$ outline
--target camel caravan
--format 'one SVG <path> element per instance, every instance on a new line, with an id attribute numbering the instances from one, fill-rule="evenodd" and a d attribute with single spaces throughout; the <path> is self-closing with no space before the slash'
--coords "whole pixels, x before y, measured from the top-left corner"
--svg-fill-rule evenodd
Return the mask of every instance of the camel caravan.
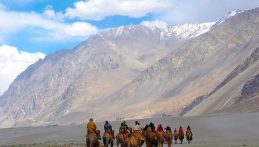
<path id="1" fill-rule="evenodd" d="M 168 147 L 172 147 L 173 143 L 177 144 L 178 139 L 182 145 L 185 136 L 187 141 L 186 142 L 191 143 L 193 135 L 190 126 L 187 127 L 187 129 L 186 134 L 181 126 L 177 132 L 176 128 L 172 134 L 171 127 L 167 126 L 164 132 L 164 130 L 161 124 L 158 124 L 157 129 L 156 129 L 154 124 L 152 122 L 148 124 L 143 128 L 140 127 L 140 124 L 137 120 L 132 128 L 127 125 L 125 121 L 122 123 L 119 129 L 119 133 L 115 136 L 114 130 L 112 128 L 111 124 L 107 121 L 105 121 L 104 128 L 104 132 L 102 138 L 99 130 L 97 130 L 96 125 L 92 118 L 91 118 L 87 125 L 86 146 L 89 147 L 96 147 L 103 146 L 108 147 L 109 145 L 113 147 L 114 141 L 115 139 L 117 147 L 121 146 L 122 147 L 140 147 L 145 143 L 147 147 L 162 147 L 164 143 L 168 145 Z M 101 144 L 99 140 L 103 139 L 103 144 Z"/>

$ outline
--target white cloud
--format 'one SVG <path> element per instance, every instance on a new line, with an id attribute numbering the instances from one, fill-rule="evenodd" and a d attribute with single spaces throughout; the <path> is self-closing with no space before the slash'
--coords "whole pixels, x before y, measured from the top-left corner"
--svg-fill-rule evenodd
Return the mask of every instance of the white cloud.
<path id="1" fill-rule="evenodd" d="M 134 18 L 141 17 L 145 16 L 150 13 L 158 12 L 164 9 L 169 8 L 172 6 L 169 0 L 88 0 L 86 1 L 81 1 L 75 2 L 74 7 L 75 8 L 67 8 L 66 11 L 65 16 L 72 18 L 78 18 L 86 20 L 101 20 L 108 16 L 112 16 L 117 15 L 133 17 Z"/>
<path id="2" fill-rule="evenodd" d="M 83 37 L 91 35 L 96 33 L 98 30 L 96 27 L 86 22 L 79 22 L 67 23 L 62 20 L 63 15 L 59 12 L 55 13 L 51 7 L 47 7 L 42 15 L 34 12 L 26 13 L 28 12 L 19 12 L 9 11 L 5 9 L 0 9 L 0 37 L 3 41 L 4 40 L 6 36 L 11 35 L 22 30 L 27 29 L 27 30 L 31 29 L 38 30 L 33 33 L 39 31 L 38 36 L 33 36 L 36 38 L 48 38 L 53 41 L 59 40 L 63 40 L 68 39 L 72 37 Z"/>
<path id="3" fill-rule="evenodd" d="M 85 34 L 86 34 L 93 31 L 94 29 L 90 24 L 82 22 L 76 22 L 71 25 L 65 27 L 65 33 L 70 35 L 71 36 L 85 36 Z"/>
<path id="4" fill-rule="evenodd" d="M 155 21 L 145 21 L 141 22 L 141 26 L 142 25 L 153 28 L 155 27 L 159 28 L 163 28 L 162 29 L 167 27 L 168 25 L 166 22 L 158 20 L 153 20 Z"/>
<path id="5" fill-rule="evenodd" d="M 43 14 L 44 15 L 49 18 L 54 20 L 63 21 L 64 17 L 63 13 L 61 12 L 55 12 L 53 8 L 53 6 L 49 5 L 47 6 L 46 6 L 44 11 Z"/>
<path id="6" fill-rule="evenodd" d="M 20 53 L 16 47 L 5 45 L 1 45 L 3 46 L 0 46 L 0 89 L 0 95 L 4 93 L 3 92 L 7 90 L 9 86 L 16 77 L 30 65 L 36 62 L 38 59 L 46 57 L 45 56 L 45 55 L 41 53 L 35 53 L 21 52 Z"/>

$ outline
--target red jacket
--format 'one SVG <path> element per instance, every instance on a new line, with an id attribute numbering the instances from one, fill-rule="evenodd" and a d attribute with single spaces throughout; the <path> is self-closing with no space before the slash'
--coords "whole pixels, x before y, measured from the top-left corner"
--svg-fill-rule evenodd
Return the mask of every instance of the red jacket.
<path id="1" fill-rule="evenodd" d="M 184 134 L 183 128 L 180 127 L 178 133 L 180 134 Z"/>
<path id="2" fill-rule="evenodd" d="M 158 133 L 159 132 L 163 132 L 163 129 L 161 125 L 159 124 L 157 128 Z"/>

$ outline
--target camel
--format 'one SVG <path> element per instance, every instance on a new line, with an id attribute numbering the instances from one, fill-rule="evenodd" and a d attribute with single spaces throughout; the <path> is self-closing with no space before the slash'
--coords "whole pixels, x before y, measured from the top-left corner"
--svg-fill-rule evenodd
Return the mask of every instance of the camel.
<path id="1" fill-rule="evenodd" d="M 177 144 L 178 136 L 179 138 L 177 131 L 175 130 L 173 135 L 175 143 L 176 144 Z"/>
<path id="2" fill-rule="evenodd" d="M 86 135 L 86 143 L 87 147 L 99 147 L 99 141 L 98 140 L 100 135 L 100 131 L 98 130 L 96 130 L 96 133 L 94 132 L 91 133 Z"/>
<path id="3" fill-rule="evenodd" d="M 141 133 L 141 132 L 136 131 L 132 131 L 131 127 L 129 130 L 130 130 L 130 137 L 127 138 L 125 142 L 126 146 L 127 147 L 141 147 L 143 145 L 144 141 L 143 137 L 144 138 Z"/>
<path id="4" fill-rule="evenodd" d="M 187 130 L 186 133 L 186 138 L 189 144 L 190 142 L 191 144 L 192 138 L 193 135 L 191 130 Z"/>
<path id="5" fill-rule="evenodd" d="M 145 135 L 146 147 L 156 147 L 157 146 L 157 142 L 158 140 L 156 132 L 152 132 L 151 128 L 149 127 L 148 127 L 146 132 Z"/>
<path id="6" fill-rule="evenodd" d="M 184 133 L 180 133 L 182 134 L 178 134 L 178 137 L 182 145 L 184 137 Z"/>
<path id="7" fill-rule="evenodd" d="M 126 146 L 127 147 L 141 147 L 141 143 L 140 145 L 138 139 L 134 137 L 131 135 L 131 136 L 127 138 L 125 142 Z"/>
<path id="8" fill-rule="evenodd" d="M 173 135 L 171 132 L 172 131 L 167 130 L 164 134 L 164 139 L 165 141 L 168 145 L 168 147 L 171 147 L 172 143 Z"/>
<path id="9" fill-rule="evenodd" d="M 163 147 L 164 139 L 164 132 L 157 132 L 156 135 L 157 135 L 157 139 L 158 147 Z"/>
<path id="10" fill-rule="evenodd" d="M 126 142 L 127 136 L 127 135 L 122 133 L 118 133 L 116 136 L 116 141 L 117 147 L 119 147 L 120 144 L 121 147 L 125 147 L 126 145 L 125 140 Z"/>
<path id="11" fill-rule="evenodd" d="M 105 147 L 108 147 L 109 143 L 111 147 L 113 147 L 114 134 L 114 130 L 110 131 L 112 132 L 104 132 L 103 137 L 103 142 Z"/>

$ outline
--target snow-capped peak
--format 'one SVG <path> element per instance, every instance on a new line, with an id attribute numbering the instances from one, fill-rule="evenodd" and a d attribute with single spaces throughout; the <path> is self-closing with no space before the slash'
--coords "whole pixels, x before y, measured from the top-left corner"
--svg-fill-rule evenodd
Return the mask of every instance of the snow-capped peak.
<path id="1" fill-rule="evenodd" d="M 188 24 L 178 25 L 170 27 L 169 26 L 167 30 L 165 31 L 170 34 L 174 34 L 176 36 L 180 38 L 191 38 L 196 37 L 200 35 L 209 31 L 211 27 L 216 23 L 214 22 L 207 22 L 209 23 L 193 24 Z"/>
<path id="2" fill-rule="evenodd" d="M 213 26 L 218 26 L 216 25 L 220 24 L 226 20 L 240 13 L 244 13 L 244 10 L 233 10 L 228 13 L 218 21 L 202 23 L 189 24 L 185 24 L 172 26 L 169 25 L 165 22 L 160 20 L 148 21 L 143 21 L 140 25 L 136 25 L 120 26 L 121 27 L 111 29 L 111 30 L 115 36 L 115 38 L 117 38 L 124 34 L 128 35 L 130 33 L 134 33 L 142 31 L 142 33 L 145 32 L 149 34 L 153 32 L 155 33 L 160 32 L 160 38 L 161 40 L 165 39 L 165 40 L 169 38 L 174 37 L 182 39 L 186 39 L 196 37 L 209 31 L 210 31 Z"/>
<path id="3" fill-rule="evenodd" d="M 219 20 L 218 20 L 216 24 L 219 24 L 232 17 L 238 14 L 245 12 L 246 11 L 242 10 L 236 9 L 238 10 L 233 10 L 228 13 L 222 18 Z"/>
<path id="4" fill-rule="evenodd" d="M 244 10 L 234 10 L 230 12 L 224 17 L 229 18 L 238 14 L 244 12 Z"/>

